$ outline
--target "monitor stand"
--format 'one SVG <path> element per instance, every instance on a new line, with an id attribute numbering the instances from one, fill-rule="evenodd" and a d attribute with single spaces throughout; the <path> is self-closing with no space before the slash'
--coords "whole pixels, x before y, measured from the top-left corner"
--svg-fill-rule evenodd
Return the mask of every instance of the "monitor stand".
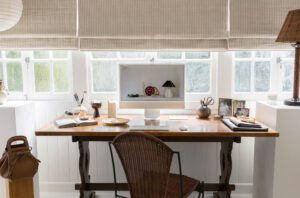
<path id="1" fill-rule="evenodd" d="M 145 109 L 144 112 L 144 116 L 145 120 L 159 120 L 160 118 L 160 109 Z"/>

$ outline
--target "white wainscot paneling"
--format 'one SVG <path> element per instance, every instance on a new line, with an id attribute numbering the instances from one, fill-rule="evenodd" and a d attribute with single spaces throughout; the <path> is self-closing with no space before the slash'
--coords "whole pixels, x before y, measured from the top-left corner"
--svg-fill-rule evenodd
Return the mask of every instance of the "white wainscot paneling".
<path id="1" fill-rule="evenodd" d="M 37 137 L 38 158 L 42 161 L 39 172 L 41 188 L 41 192 L 52 191 L 73 191 L 75 183 L 80 181 L 78 166 L 79 153 L 77 144 L 72 142 L 71 137 Z M 183 172 L 184 174 L 204 181 L 208 183 L 217 182 L 220 174 L 219 157 L 220 143 L 168 143 L 175 151 L 180 151 L 182 160 Z M 237 193 L 251 193 L 252 189 L 253 160 L 254 142 L 254 138 L 243 138 L 241 144 L 234 144 L 233 153 L 233 170 L 231 179 L 231 183 L 237 184 Z M 111 161 L 108 145 L 106 142 L 91 142 L 90 145 L 91 156 L 90 171 L 92 182 L 112 182 L 113 180 Z M 67 109 L 71 107 L 72 102 L 54 102 L 46 103 L 40 102 L 36 104 L 36 113 L 37 121 L 36 126 L 40 127 L 44 124 L 51 121 L 60 115 Z M 118 170 L 117 174 L 119 183 L 126 181 L 124 174 L 119 161 L 117 163 Z M 172 169 L 173 173 L 178 171 L 177 161 L 174 160 Z"/>

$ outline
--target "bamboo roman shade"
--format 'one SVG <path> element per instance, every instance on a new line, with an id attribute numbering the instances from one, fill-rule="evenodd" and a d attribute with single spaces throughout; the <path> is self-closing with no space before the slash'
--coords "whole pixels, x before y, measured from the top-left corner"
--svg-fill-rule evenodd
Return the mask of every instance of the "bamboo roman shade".
<path id="1" fill-rule="evenodd" d="M 78 46 L 77 42 L 74 43 L 72 40 L 77 40 L 76 36 L 77 22 L 77 7 L 76 0 L 23 0 L 23 14 L 18 24 L 12 28 L 6 31 L 0 33 L 0 47 L 17 48 L 21 47 L 30 48 L 51 48 L 55 47 L 59 48 L 77 48 Z"/>
<path id="2" fill-rule="evenodd" d="M 0 48 L 39 49 L 65 49 L 98 50 L 171 50 L 207 50 L 211 51 L 249 49 L 284 49 L 290 45 L 274 42 L 289 10 L 300 8 L 300 0 L 23 0 L 23 14 L 18 24 L 9 30 L 0 32 Z"/>
<path id="3" fill-rule="evenodd" d="M 213 48 L 225 48 L 224 43 L 228 35 L 227 28 L 227 10 L 228 2 L 225 0 L 134 0 L 91 0 L 87 2 L 86 0 L 79 0 L 79 36 L 81 39 L 80 45 L 81 49 L 94 49 L 98 48 L 103 49 L 121 48 L 122 49 L 140 49 L 142 48 L 147 49 L 188 48 L 207 48 L 211 42 Z"/>
<path id="4" fill-rule="evenodd" d="M 300 0 L 230 0 L 230 31 L 229 48 L 237 49 L 244 48 L 246 49 L 250 47 L 254 49 L 258 48 L 269 49 L 280 48 L 284 48 L 288 45 L 282 45 L 274 42 L 280 30 L 287 15 L 289 10 L 292 10 L 296 8 L 300 8 Z"/>

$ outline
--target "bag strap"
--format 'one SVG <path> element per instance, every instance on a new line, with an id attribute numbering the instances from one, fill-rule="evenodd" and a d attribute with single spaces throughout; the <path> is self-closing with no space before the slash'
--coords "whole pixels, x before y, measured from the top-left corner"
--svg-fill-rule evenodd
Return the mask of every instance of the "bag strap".
<path id="1" fill-rule="evenodd" d="M 18 141 L 23 141 L 23 144 L 18 144 L 20 145 L 24 145 L 24 147 L 29 149 L 29 146 L 27 138 L 24 136 L 12 136 L 14 137 L 9 138 L 8 142 L 7 140 L 6 150 L 11 150 L 12 147 L 12 143 Z"/>

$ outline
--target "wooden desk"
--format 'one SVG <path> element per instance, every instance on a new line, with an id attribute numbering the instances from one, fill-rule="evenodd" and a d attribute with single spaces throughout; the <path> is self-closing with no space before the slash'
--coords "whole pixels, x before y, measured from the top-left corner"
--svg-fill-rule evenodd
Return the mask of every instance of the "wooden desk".
<path id="1" fill-rule="evenodd" d="M 221 174 L 219 178 L 219 183 L 211 183 L 205 185 L 205 191 L 215 191 L 214 197 L 223 198 L 227 198 L 231 197 L 231 191 L 235 191 L 235 185 L 229 184 L 232 167 L 232 160 L 231 156 L 233 143 L 241 143 L 241 137 L 278 137 L 279 133 L 271 129 L 267 132 L 233 132 L 219 120 L 207 119 L 209 120 L 200 120 L 195 117 L 197 116 L 188 116 L 188 120 L 169 120 L 167 116 L 162 116 L 160 123 L 168 125 L 170 131 L 147 131 L 146 133 L 153 135 L 162 140 L 168 142 L 221 142 L 220 158 Z M 53 122 L 36 131 L 36 136 L 72 136 L 73 142 L 78 142 L 80 155 L 79 162 L 79 168 L 81 180 L 81 184 L 76 184 L 75 189 L 80 191 L 80 198 L 88 198 L 95 197 L 95 191 L 104 190 L 102 191 L 114 190 L 114 185 L 111 183 L 90 183 L 89 166 L 90 157 L 89 150 L 89 141 L 112 141 L 114 137 L 121 133 L 128 132 L 130 125 L 144 125 L 145 122 L 142 116 L 132 115 L 123 115 L 122 117 L 130 119 L 129 125 L 116 127 L 103 125 L 101 121 L 104 116 L 98 119 L 98 125 L 96 126 L 81 127 L 61 129 L 57 128 Z M 127 183 L 122 183 L 118 185 L 118 190 L 127 190 L 128 188 Z M 180 131 L 179 127 L 184 125 L 188 127 L 188 131 L 184 132 Z"/>

